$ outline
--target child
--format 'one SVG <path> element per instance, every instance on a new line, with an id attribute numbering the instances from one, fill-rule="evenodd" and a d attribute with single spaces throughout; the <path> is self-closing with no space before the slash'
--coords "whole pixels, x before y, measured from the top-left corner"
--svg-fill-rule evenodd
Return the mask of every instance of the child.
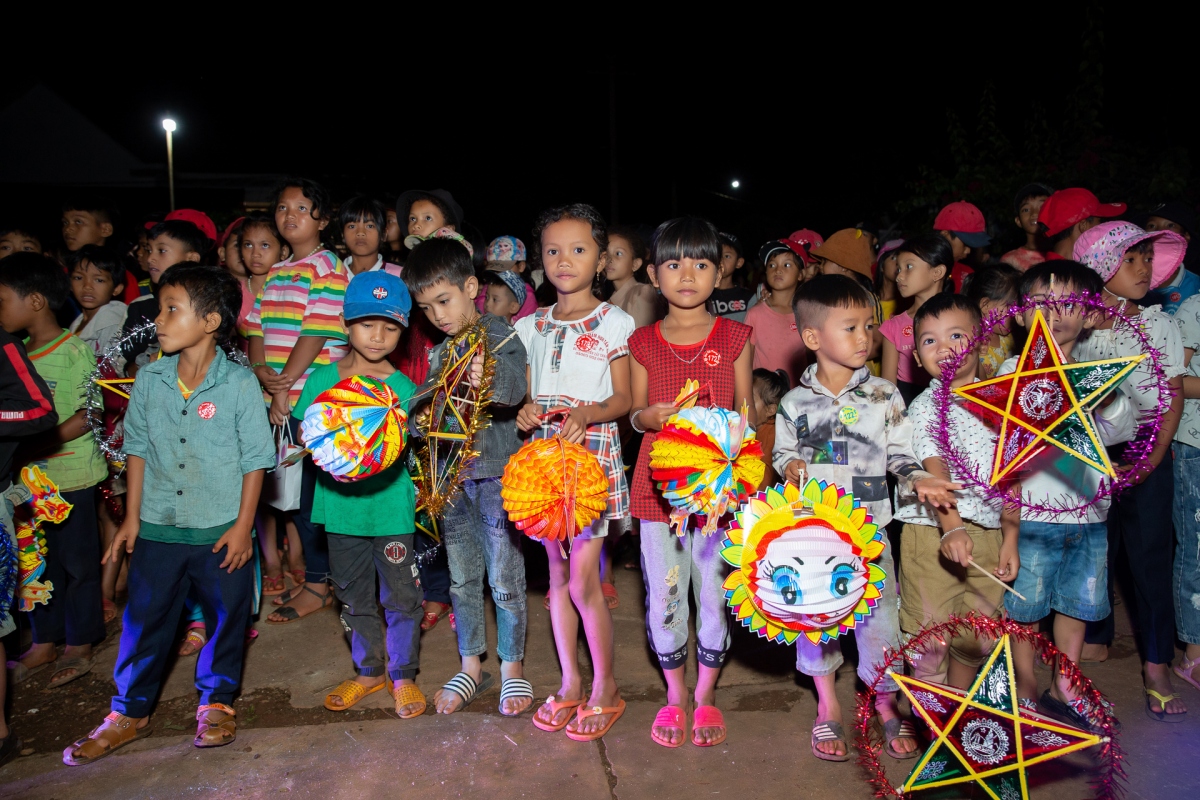
<path id="1" fill-rule="evenodd" d="M 1019 568 L 1018 547 L 1019 514 L 968 485 L 958 493 L 957 508 L 933 509 L 910 498 L 897 498 L 896 518 L 905 524 L 900 539 L 904 578 L 900 583 L 900 629 L 913 636 L 929 625 L 947 621 L 951 614 L 963 616 L 973 611 L 998 618 L 1004 609 L 1004 588 L 969 566 L 970 559 L 1005 582 L 1015 579 Z M 991 469 L 997 433 L 956 400 L 952 402 L 947 419 L 937 416 L 933 395 L 940 381 L 948 378 L 954 389 L 976 381 L 979 357 L 976 351 L 966 353 L 954 375 L 943 375 L 941 363 L 963 348 L 982 322 L 977 306 L 962 295 L 942 293 L 921 305 L 913 320 L 917 345 L 913 356 L 932 377 L 929 388 L 920 394 L 907 410 L 913 425 L 913 447 L 925 470 L 939 477 L 960 480 L 961 476 L 949 472 L 935 443 L 936 428 L 948 425 L 955 442 L 975 464 Z M 965 635 L 929 649 L 913 662 L 914 677 L 965 689 L 970 686 L 988 651 L 974 635 Z"/>
<path id="2" fill-rule="evenodd" d="M 1170 514 L 1175 490 L 1172 469 L 1160 466 L 1168 457 L 1182 411 L 1182 376 L 1186 368 L 1179 330 L 1174 320 L 1157 306 L 1139 308 L 1138 303 L 1150 289 L 1161 285 L 1181 266 L 1186 241 L 1170 230 L 1148 233 L 1128 222 L 1104 222 L 1084 232 L 1075 243 L 1075 258 L 1096 272 L 1104 282 L 1104 303 L 1136 319 L 1160 355 L 1160 363 L 1174 395 L 1162 422 L 1147 468 L 1135 478 L 1135 484 L 1115 499 L 1108 522 L 1111 559 L 1119 556 L 1122 545 L 1137 590 L 1135 631 L 1143 658 L 1146 701 L 1151 716 L 1159 721 L 1181 721 L 1184 704 L 1172 693 L 1170 671 L 1175 639 L 1172 589 L 1164 577 L 1171 572 L 1174 541 Z M 1097 323 L 1090 336 L 1080 344 L 1076 356 L 1082 361 L 1141 354 L 1142 348 L 1127 327 L 1115 327 L 1112 318 Z M 1130 399 L 1140 421 L 1159 408 L 1159 392 L 1149 384 L 1154 378 L 1151 366 L 1145 359 L 1127 379 Z M 1109 645 L 1114 635 L 1111 613 L 1102 624 L 1090 628 L 1088 644 Z"/>
<path id="3" fill-rule="evenodd" d="M 485 312 L 503 319 L 510 325 L 526 301 L 533 293 L 532 288 L 527 285 L 515 271 L 487 273 L 486 281 L 487 285 L 485 304 Z"/>
<path id="4" fill-rule="evenodd" d="M 986 222 L 982 213 L 975 205 L 963 200 L 946 205 L 935 218 L 933 229 L 951 244 L 954 262 L 949 277 L 956 293 L 962 293 L 965 283 L 974 270 L 964 262 L 972 253 L 988 246 L 992 240 L 986 232 Z"/>
<path id="5" fill-rule="evenodd" d="M 720 280 L 709 301 L 709 313 L 727 318 L 732 321 L 744 322 L 747 311 L 757 300 L 754 290 L 735 284 L 734 279 L 736 271 L 743 268 L 745 261 L 743 250 L 740 240 L 732 234 L 720 232 L 721 245 Z"/>
<path id="6" fill-rule="evenodd" d="M 491 684 L 492 676 L 483 672 L 480 658 L 487 650 L 483 595 L 485 570 L 496 610 L 501 678 L 500 713 L 517 717 L 533 704 L 532 687 L 522 674 L 527 620 L 525 571 L 520 536 L 509 527 L 500 494 L 500 479 L 509 458 L 521 447 L 514 418 L 526 394 L 526 352 L 516 332 L 491 311 L 480 317 L 473 301 L 479 289 L 468 251 L 454 240 L 434 239 L 415 247 L 407 263 L 404 277 L 419 307 L 433 325 L 453 337 L 466 326 L 478 323 L 486 330 L 493 363 L 492 395 L 489 407 L 491 423 L 477 434 L 472 448 L 480 454 L 463 477 L 462 496 L 444 512 L 441 529 L 451 577 L 450 594 L 454 605 L 461 669 L 434 697 L 438 713 L 449 714 L 462 709 Z M 431 373 L 440 374 L 443 360 L 462 353 L 448 353 L 445 341 L 432 350 Z M 471 382 L 477 386 L 485 364 L 479 355 L 472 365 Z M 409 410 L 412 415 L 428 405 L 429 381 L 417 394 L 426 396 Z M 516 271 L 493 273 L 524 286 Z"/>
<path id="7" fill-rule="evenodd" d="M 290 416 L 308 378 L 316 368 L 341 360 L 348 352 L 345 330 L 339 318 L 348 281 L 346 269 L 336 254 L 322 245 L 321 234 L 330 222 L 331 200 L 323 187 L 307 178 L 286 179 L 275 193 L 275 224 L 292 251 L 290 258 L 272 267 L 246 323 L 252 367 L 270 403 L 269 418 L 274 426 L 290 425 L 295 439 L 300 423 Z M 310 520 L 318 468 L 307 457 L 304 461 L 300 508 L 294 517 L 300 535 L 307 567 L 303 584 L 271 601 L 282 607 L 267 618 L 274 624 L 288 623 L 330 606 L 333 600 L 328 586 L 329 556 L 324 537 Z"/>
<path id="8" fill-rule="evenodd" d="M 14 456 L 22 438 L 43 433 L 56 426 L 58 418 L 53 405 L 51 391 L 30 362 L 20 341 L 0 327 L 0 488 L 0 535 L 7 536 L 10 552 L 17 552 L 17 540 L 12 518 L 14 502 L 20 502 L 25 494 L 12 484 Z M 7 663 L 8 670 L 0 678 L 0 768 L 17 756 L 22 748 L 21 741 L 8 726 L 5 714 L 8 674 L 21 670 L 16 662 L 7 662 L 3 640 L 16 630 L 13 600 L 19 581 L 18 558 L 10 558 L 0 565 L 0 607 L 0 663 Z"/>
<path id="9" fill-rule="evenodd" d="M 898 304 L 901 304 L 896 285 L 896 280 L 899 268 L 898 261 L 898 249 L 904 243 L 904 239 L 893 239 L 885 242 L 879 249 L 876 260 L 875 282 L 874 291 L 879 301 L 881 313 L 881 324 L 892 318 L 896 313 Z"/>
<path id="10" fill-rule="evenodd" d="M 929 375 L 914 360 L 913 317 L 924 303 L 944 290 L 953 260 L 951 245 L 938 234 L 924 234 L 908 240 L 898 250 L 897 290 L 902 298 L 912 298 L 911 307 L 886 321 L 879 327 L 883 338 L 881 378 L 897 386 L 906 404 L 910 403 L 928 383 Z"/>
<path id="11" fill-rule="evenodd" d="M 179 263 L 188 262 L 201 263 L 209 252 L 211 243 L 205 233 L 193 222 L 177 219 L 160 222 L 150 229 L 150 251 L 146 263 L 146 270 L 151 283 L 152 293 L 134 300 L 127 308 L 126 318 L 122 331 L 123 335 L 154 321 L 158 317 L 159 305 L 157 295 L 153 293 L 166 269 Z M 158 343 L 151 339 L 126 344 L 122 352 L 125 362 L 126 375 L 135 378 L 137 371 L 159 354 Z"/>
<path id="12" fill-rule="evenodd" d="M 21 657 L 17 683 L 36 668 L 57 661 L 56 641 L 67 640 L 63 660 L 55 664 L 49 688 L 55 688 L 85 675 L 92 668 L 92 645 L 105 638 L 100 581 L 100 551 L 95 506 L 95 487 L 108 476 L 107 465 L 87 425 L 84 408 L 87 403 L 85 389 L 97 362 L 90 346 L 58 325 L 56 314 L 69 295 L 66 275 L 56 262 L 40 254 L 22 252 L 0 262 L 0 326 L 9 333 L 27 332 L 26 347 L 30 361 L 51 390 L 59 422 L 55 429 L 24 443 L 17 464 L 32 462 L 40 466 L 74 508 L 63 523 L 46 523 L 45 579 L 56 587 L 47 605 L 37 604 L 30 613 L 33 645 Z"/>
<path id="13" fill-rule="evenodd" d="M 786 240 L 773 240 L 763 245 L 758 254 L 766 269 L 765 283 L 770 292 L 765 300 L 748 309 L 744 321 L 752 330 L 750 342 L 753 346 L 753 368 L 781 370 L 787 375 L 789 386 L 794 384 L 804 367 L 806 356 L 804 344 L 796 328 L 791 309 L 792 299 L 800 280 L 802 267 L 806 251 L 802 257 L 803 248 Z"/>
<path id="14" fill-rule="evenodd" d="M 1200 468 L 1200 397 L 1200 360 L 1194 357 L 1200 346 L 1200 294 L 1185 299 L 1174 316 L 1180 330 L 1187 372 L 1183 378 L 1184 407 L 1173 445 L 1173 468 L 1176 490 L 1173 501 L 1172 514 L 1177 540 L 1174 556 L 1173 587 L 1177 636 L 1185 643 L 1185 652 L 1180 664 L 1174 668 L 1175 674 L 1194 687 L 1200 689 L 1200 676 L 1195 672 L 1200 663 L 1200 609 L 1190 601 L 1200 594 Z"/>
<path id="15" fill-rule="evenodd" d="M 872 374 L 878 376 L 880 372 L 879 358 L 882 351 L 883 338 L 879 330 L 883 317 L 882 308 L 874 291 L 871 272 L 873 257 L 873 235 L 859 228 L 838 230 L 826 241 L 812 248 L 811 254 L 819 260 L 819 274 L 848 276 L 853 279 L 869 293 L 873 299 L 875 311 L 872 334 L 872 344 L 867 365 Z"/>
<path id="16" fill-rule="evenodd" d="M 1014 222 L 1025 237 L 1024 245 L 1005 253 L 1000 260 L 1022 272 L 1045 260 L 1045 256 L 1040 252 L 1038 245 L 1039 230 L 1038 219 L 1042 207 L 1048 197 L 1053 194 L 1053 190 L 1043 184 L 1032 183 L 1023 187 L 1017 194 L 1014 201 L 1015 215 Z"/>
<path id="17" fill-rule="evenodd" d="M 1164 311 L 1174 316 L 1182 303 L 1188 298 L 1200 292 L 1200 276 L 1188 268 L 1194 260 L 1194 255 L 1189 249 L 1185 254 L 1185 262 L 1160 286 L 1151 290 L 1146 296 L 1146 305 L 1162 305 Z M 1171 231 L 1183 237 L 1190 247 L 1191 231 L 1197 227 L 1196 213 L 1184 203 L 1170 202 L 1158 206 L 1150 212 L 1144 227 L 1149 232 L 1166 230 Z"/>
<path id="18" fill-rule="evenodd" d="M 383 235 L 389 254 L 398 254 L 403 250 L 404 227 L 400 224 L 394 204 L 386 208 L 386 224 Z"/>
<path id="19" fill-rule="evenodd" d="M 340 209 L 337 223 L 343 242 L 351 254 L 344 262 L 351 279 L 362 272 L 385 270 L 399 277 L 401 267 L 386 263 L 381 251 L 383 246 L 382 234 L 386 226 L 386 212 L 382 204 L 364 195 L 358 195 L 343 203 Z"/>
<path id="20" fill-rule="evenodd" d="M 961 487 L 923 471 L 912 452 L 912 427 L 895 386 L 870 374 L 865 365 L 870 351 L 875 312 L 873 296 L 855 280 L 837 274 L 815 277 L 798 291 L 794 301 L 796 324 L 817 361 L 805 370 L 798 385 L 780 402 L 773 459 L 776 470 L 792 483 L 801 484 L 801 472 L 851 491 L 881 528 L 892 519 L 885 475 L 887 471 L 910 483 L 919 501 L 946 508 L 955 502 L 951 491 Z M 797 669 L 814 678 L 818 695 L 818 715 L 812 731 L 811 750 L 818 759 L 845 762 L 849 757 L 835 686 L 835 674 L 842 662 L 841 639 L 817 646 L 802 638 L 797 646 Z M 858 675 L 867 683 L 874 681 L 885 649 L 901 647 L 895 604 L 883 602 L 854 631 L 860 656 Z M 911 722 L 899 718 L 894 680 L 883 680 L 875 704 L 882 717 L 888 753 L 895 758 L 913 758 L 918 745 Z M 889 543 L 876 563 L 889 575 L 895 575 Z"/>
<path id="21" fill-rule="evenodd" d="M 104 201 L 99 198 L 76 198 L 62 207 L 62 237 L 67 250 L 74 251 L 85 245 L 93 245 L 104 246 L 113 235 L 115 211 Z"/>
<path id="22" fill-rule="evenodd" d="M 252 526 L 264 473 L 275 464 L 274 448 L 257 384 L 252 372 L 229 361 L 218 349 L 231 343 L 241 294 L 234 278 L 221 268 L 184 264 L 172 268 L 160 281 L 161 312 L 155 322 L 164 358 L 144 367 L 133 386 L 125 422 L 128 491 L 126 518 L 105 557 L 106 563 L 121 548 L 129 555 L 129 601 L 113 677 L 117 686 L 110 713 L 96 729 L 64 750 L 63 759 L 67 765 L 89 764 L 150 733 L 149 714 L 164 677 L 185 597 L 194 589 L 213 637 L 196 662 L 196 686 L 200 693 L 195 747 L 213 747 L 233 743 L 236 733 L 235 710 L 230 706 L 239 689 L 254 580 Z"/>
<path id="23" fill-rule="evenodd" d="M 510 272 L 519 277 L 528 285 L 531 276 L 527 274 L 526 247 L 518 237 L 506 235 L 493 239 L 488 245 L 485 251 L 485 267 L 488 272 L 499 273 Z M 538 308 L 532 287 L 530 287 L 513 319 L 520 319 L 533 313 Z M 481 312 L 485 310 L 480 304 L 482 296 L 477 299 L 477 307 Z"/>
<path id="24" fill-rule="evenodd" d="M 317 477 L 310 518 L 314 525 L 323 525 L 327 533 L 331 578 L 343 607 L 341 618 L 349 633 L 357 678 L 342 682 L 325 697 L 324 706 L 331 711 L 345 711 L 389 683 L 397 714 L 402 720 L 421 715 L 426 707 L 425 698 L 415 684 L 420 640 L 421 596 L 413 546 L 415 488 L 402 461 L 377 474 L 353 483 L 341 483 L 322 471 Z M 401 405 L 412 396 L 415 386 L 386 359 L 399 342 L 402 325 L 406 325 L 412 301 L 401 279 L 379 270 L 349 284 L 342 316 L 351 349 L 338 363 L 318 367 L 311 374 L 291 415 L 297 424 L 318 395 L 351 376 L 368 376 L 382 381 L 394 390 Z"/>
<path id="25" fill-rule="evenodd" d="M 1043 204 L 1038 216 L 1039 228 L 1053 248 L 1046 256 L 1047 260 L 1060 259 L 1073 259 L 1074 244 L 1082 234 L 1105 218 L 1119 217 L 1125 213 L 1127 206 L 1123 203 L 1102 204 L 1092 192 L 1082 188 L 1070 188 L 1053 192 Z"/>
<path id="26" fill-rule="evenodd" d="M 239 217 L 230 223 L 217 241 L 216 246 L 219 265 L 225 268 L 237 279 L 241 282 L 246 280 L 248 276 L 244 265 L 241 259 L 241 251 L 239 235 L 247 217 Z"/>
<path id="27" fill-rule="evenodd" d="M 678 409 L 673 402 L 689 379 L 699 381 L 701 388 L 695 405 L 736 410 L 751 402 L 753 346 L 748 343 L 752 331 L 744 324 L 711 315 L 705 306 L 720 276 L 721 241 L 714 225 L 694 216 L 661 223 L 651 240 L 651 278 L 669 305 L 666 318 L 652 327 L 638 329 L 630 339 L 632 403 L 631 425 L 646 432 L 632 480 L 631 513 L 639 520 L 643 571 L 647 593 L 646 623 L 650 641 L 667 684 L 667 701 L 656 717 L 650 733 L 654 742 L 673 749 L 684 742 L 688 702 L 685 672 L 688 637 L 688 591 L 690 586 L 698 609 L 696 623 L 698 674 L 694 698 L 696 704 L 691 740 L 696 746 L 715 746 L 726 740 L 725 718 L 715 704 L 715 687 L 731 641 L 722 587 L 725 570 L 719 554 L 720 536 L 704 536 L 695 528 L 673 532 L 668 524 L 670 508 L 650 480 L 650 453 L 658 432 Z M 756 419 L 750 411 L 750 427 Z"/>
<path id="28" fill-rule="evenodd" d="M 40 237 L 27 227 L 18 225 L 7 225 L 0 228 L 0 260 L 18 252 L 24 252 L 43 253 Z"/>
<path id="29" fill-rule="evenodd" d="M 756 436 L 762 447 L 764 463 L 766 467 L 762 487 L 772 487 L 780 482 L 780 475 L 775 471 L 772 461 L 772 454 L 774 445 L 776 417 L 779 403 L 789 390 L 786 375 L 781 371 L 773 371 L 762 369 L 755 369 L 752 374 L 755 417 L 757 421 Z"/>
<path id="30" fill-rule="evenodd" d="M 1110 501 L 1104 497 L 1082 511 L 1062 513 L 1022 507 L 1018 548 L 1021 567 L 1013 588 L 1027 598 L 1006 597 L 1006 614 L 1019 623 L 1036 626 L 1054 610 L 1053 642 L 1070 660 L 1079 663 L 1087 621 L 1102 620 L 1108 613 L 1106 552 L 1108 537 L 1105 524 Z M 1021 284 L 1021 298 L 1040 301 L 1050 330 L 1066 362 L 1081 360 L 1076 347 L 1082 333 L 1093 326 L 1097 316 L 1055 301 L 1073 293 L 1099 294 L 1104 288 L 1096 273 L 1073 261 L 1050 259 L 1025 271 Z M 1021 471 L 1023 502 L 1056 508 L 1079 506 L 1096 496 L 1103 474 L 1057 448 L 1047 448 L 1027 461 Z M 1033 649 L 1020 643 L 1014 649 L 1018 696 L 1023 705 L 1049 712 L 1077 726 L 1088 728 L 1088 702 L 1060 675 L 1035 704 L 1037 682 L 1033 672 Z M 1133 409 L 1123 390 L 1112 393 L 1113 402 L 1093 412 L 1102 443 L 1111 444 L 1130 439 L 1134 433 Z M 998 375 L 1014 372 L 1018 363 L 1015 356 L 1001 364 Z M 1024 313 L 1020 322 L 1028 328 L 1034 315 Z"/>
<path id="31" fill-rule="evenodd" d="M 981 270 L 972 277 L 966 296 L 978 309 L 983 319 L 993 311 L 1004 312 L 1018 301 L 1021 272 L 1007 264 L 997 264 Z M 1005 320 L 993 328 L 992 332 L 979 357 L 979 379 L 989 379 L 995 376 L 999 366 L 1016 352 L 1015 339 L 1011 331 L 1011 320 Z"/>
<path id="32" fill-rule="evenodd" d="M 119 255 L 106 247 L 87 245 L 68 253 L 64 259 L 68 271 L 71 291 L 82 312 L 68 328 L 90 345 L 97 356 L 101 356 L 120 335 L 126 318 L 127 306 L 120 299 L 124 292 L 125 268 Z"/>
<path id="33" fill-rule="evenodd" d="M 516 330 L 528 354 L 528 401 L 517 414 L 517 428 L 543 439 L 557 434 L 572 442 L 584 444 L 599 460 L 609 479 L 608 507 L 603 515 L 572 541 L 569 559 L 561 556 L 558 542 L 545 542 L 550 568 L 550 613 L 563 680 L 559 689 L 536 712 L 533 724 L 544 731 L 564 730 L 575 741 L 592 741 L 605 735 L 625 710 L 613 673 L 613 622 L 600 586 L 599 559 L 609 520 L 628 517 L 629 497 L 623 469 L 617 420 L 630 410 L 628 339 L 634 328 L 632 317 L 594 295 L 606 263 L 608 242 L 604 223 L 597 210 L 582 203 L 543 211 L 534 229 L 547 282 L 556 287 L 557 303 L 517 322 Z M 582 619 L 594 673 L 590 696 L 585 700 L 577 653 L 578 623 Z"/>
<path id="34" fill-rule="evenodd" d="M 643 267 L 647 262 L 645 241 L 632 227 L 614 226 L 609 232 L 608 258 L 605 276 L 616 287 L 609 298 L 610 303 L 620 308 L 633 318 L 636 329 L 653 324 L 657 317 L 657 294 Z"/>

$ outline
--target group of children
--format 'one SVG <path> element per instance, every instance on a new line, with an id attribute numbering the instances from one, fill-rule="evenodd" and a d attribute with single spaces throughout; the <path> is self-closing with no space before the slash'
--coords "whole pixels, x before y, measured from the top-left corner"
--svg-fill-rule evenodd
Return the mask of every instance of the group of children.
<path id="1" fill-rule="evenodd" d="M 65 523 L 48 526 L 46 561 L 55 596 L 30 614 L 34 645 L 9 667 L 16 683 L 52 663 L 56 687 L 88 671 L 125 556 L 127 592 L 111 714 L 63 753 L 66 764 L 87 764 L 144 735 L 181 620 L 187 622 L 198 690 L 196 747 L 223 746 L 236 738 L 235 699 L 259 593 L 276 598 L 268 622 L 287 625 L 339 602 L 355 675 L 329 692 L 323 705 L 337 713 L 386 688 L 403 720 L 427 711 L 418 685 L 420 635 L 452 608 L 462 668 L 431 699 L 438 714 L 460 711 L 495 682 L 484 668 L 484 580 L 496 606 L 501 714 L 532 712 L 533 725 L 583 742 L 603 737 L 625 712 L 614 667 L 610 540 L 635 519 L 647 596 L 646 631 L 668 689 L 649 735 L 664 747 L 720 745 L 728 733 L 715 691 L 731 642 L 719 537 L 669 526 L 670 508 L 650 478 L 650 450 L 688 380 L 699 382 L 697 405 L 746 410 L 765 451 L 766 486 L 815 478 L 844 487 L 890 533 L 879 561 L 893 594 L 855 627 L 862 680 L 873 683 L 885 653 L 929 624 L 972 611 L 1049 627 L 1060 652 L 1077 662 L 1112 639 L 1110 559 L 1122 548 L 1132 573 L 1149 714 L 1170 723 L 1186 712 L 1169 679 L 1176 633 L 1189 645 L 1176 674 L 1199 689 L 1200 623 L 1188 598 L 1200 588 L 1200 501 L 1191 467 L 1200 451 L 1200 368 L 1190 364 L 1200 336 L 1200 283 L 1182 274 L 1190 218 L 1158 208 L 1144 226 L 1103 220 L 1126 212 L 1082 189 L 1022 188 L 1015 221 L 1027 243 L 994 265 L 978 258 L 990 242 L 982 213 L 968 202 L 950 204 L 927 233 L 881 243 L 861 227 L 822 236 L 805 229 L 762 246 L 763 284 L 736 285 L 746 259 L 739 239 L 694 216 L 663 222 L 646 242 L 635 228 L 608 228 L 596 209 L 580 203 L 547 210 L 536 220 L 531 260 L 519 238 L 503 235 L 482 249 L 463 236 L 463 210 L 445 190 L 405 192 L 393 211 L 360 196 L 335 209 L 322 186 L 297 178 L 279 188 L 273 213 L 238 219 L 221 237 L 206 214 L 184 209 L 149 227 L 137 255 L 148 280 L 144 295 L 106 241 L 112 220 L 96 208 L 64 213 L 65 265 L 21 244 L 22 231 L 2 232 L 0 249 L 22 250 L 0 261 L 1 425 L 24 437 L 8 467 L 42 463 L 75 509 Z M 1051 447 L 1024 465 L 1014 489 L 1025 502 L 1005 505 L 956 473 L 935 444 L 934 429 L 948 425 L 974 464 L 991 465 L 997 431 L 956 400 L 942 420 L 933 392 L 1012 372 L 1031 313 L 1000 321 L 979 348 L 963 353 L 988 314 L 1025 300 L 1041 308 L 1067 361 L 1137 355 L 1142 347 L 1129 328 L 1061 298 L 1087 291 L 1134 322 L 1155 346 L 1172 393 L 1147 464 L 1125 465 L 1122 446 L 1161 405 L 1145 361 L 1094 417 L 1118 469 L 1139 469 L 1125 495 L 1095 501 L 1101 474 Z M 281 437 L 303 445 L 300 423 L 316 396 L 352 375 L 382 380 L 405 404 L 418 440 L 443 363 L 469 354 L 456 335 L 473 325 L 488 339 L 489 364 L 475 354 L 465 380 L 477 388 L 488 372 L 492 400 L 459 496 L 439 521 L 446 564 L 420 557 L 414 484 L 403 462 L 358 482 L 339 482 L 304 459 L 298 507 L 283 513 L 260 502 L 265 473 L 277 467 Z M 550 615 L 563 681 L 540 705 L 523 671 L 527 618 L 523 539 L 507 521 L 499 489 L 505 464 L 526 439 L 557 436 L 588 448 L 608 478 L 608 507 L 568 548 L 547 541 Z M 114 487 L 83 411 L 97 356 L 115 360 L 134 379 L 122 420 L 125 467 Z M 851 756 L 834 684 L 843 639 L 815 644 L 799 639 L 796 668 L 813 679 L 819 699 L 810 745 L 816 758 L 843 762 Z M 1061 677 L 1038 697 L 1031 649 L 1017 652 L 1021 703 L 1087 728 L 1095 710 Z M 912 662 L 920 677 L 966 688 L 993 643 L 963 638 Z M 876 700 L 889 756 L 912 759 L 920 748 L 917 727 L 901 713 L 895 683 L 885 677 Z M 687 688 L 689 593 L 695 604 L 697 680 Z M 589 689 L 576 651 L 581 623 L 593 667 Z M 973 562 L 1014 586 L 1020 601 L 967 566 Z M 67 331 L 57 322 L 70 295 L 80 311 Z M 1142 302 L 1152 289 L 1163 293 L 1176 315 Z M 286 539 L 290 567 L 290 591 L 278 552 Z M 332 222 L 347 258 L 326 245 Z M 961 353 L 953 376 L 942 366 Z M 149 321 L 157 336 L 135 335 Z M 102 500 L 124 492 L 119 508 Z"/>

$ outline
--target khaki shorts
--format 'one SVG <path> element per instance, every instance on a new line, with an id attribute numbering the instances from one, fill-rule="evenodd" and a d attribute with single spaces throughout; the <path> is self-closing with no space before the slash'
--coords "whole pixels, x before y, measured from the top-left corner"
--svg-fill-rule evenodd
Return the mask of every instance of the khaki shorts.
<path id="1" fill-rule="evenodd" d="M 928 624 L 946 621 L 952 614 L 964 616 L 973 610 L 987 616 L 999 617 L 1003 608 L 1005 591 L 1002 587 L 973 568 L 965 568 L 941 556 L 940 547 L 942 532 L 939 528 L 905 523 L 901 535 L 900 628 L 907 633 L 915 634 Z M 996 568 L 1003 539 L 1001 531 L 985 529 L 968 521 L 963 522 L 973 542 L 972 559 L 982 567 L 990 571 Z M 980 666 L 991 649 L 991 643 L 981 643 L 972 635 L 955 638 L 950 644 L 950 653 L 963 664 Z"/>

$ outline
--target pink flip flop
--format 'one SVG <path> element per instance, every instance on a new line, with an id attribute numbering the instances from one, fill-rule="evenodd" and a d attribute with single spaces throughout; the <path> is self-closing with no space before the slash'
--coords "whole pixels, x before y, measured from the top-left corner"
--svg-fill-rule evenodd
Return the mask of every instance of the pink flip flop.
<path id="1" fill-rule="evenodd" d="M 686 728 L 686 714 L 680 707 L 668 705 L 661 708 L 655 717 L 652 727 L 652 740 L 659 745 L 670 748 L 679 748 L 683 742 L 682 735 Z M 679 730 L 681 735 L 678 743 L 672 744 L 654 737 L 653 728 L 666 728 Z"/>
<path id="2" fill-rule="evenodd" d="M 697 746 L 704 747 L 712 747 L 722 744 L 726 739 L 726 727 L 722 712 L 716 706 L 706 705 L 696 708 L 693 716 L 692 743 Z M 719 738 L 713 741 L 702 743 L 695 740 L 696 731 L 700 728 L 721 728 L 723 732 Z"/>

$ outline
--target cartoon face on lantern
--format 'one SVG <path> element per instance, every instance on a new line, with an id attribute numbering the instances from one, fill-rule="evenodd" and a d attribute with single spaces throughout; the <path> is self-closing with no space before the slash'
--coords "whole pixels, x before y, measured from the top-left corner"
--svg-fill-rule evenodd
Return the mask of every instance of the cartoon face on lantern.
<path id="1" fill-rule="evenodd" d="M 849 630 L 870 613 L 880 598 L 885 574 L 872 562 L 883 550 L 882 533 L 852 496 L 835 486 L 810 480 L 802 492 L 793 485 L 779 486 L 751 497 L 736 515 L 737 525 L 730 529 L 723 544 L 722 557 L 737 568 L 724 583 L 727 603 L 744 626 L 780 644 L 792 644 L 802 633 L 814 643 L 829 640 Z"/>

